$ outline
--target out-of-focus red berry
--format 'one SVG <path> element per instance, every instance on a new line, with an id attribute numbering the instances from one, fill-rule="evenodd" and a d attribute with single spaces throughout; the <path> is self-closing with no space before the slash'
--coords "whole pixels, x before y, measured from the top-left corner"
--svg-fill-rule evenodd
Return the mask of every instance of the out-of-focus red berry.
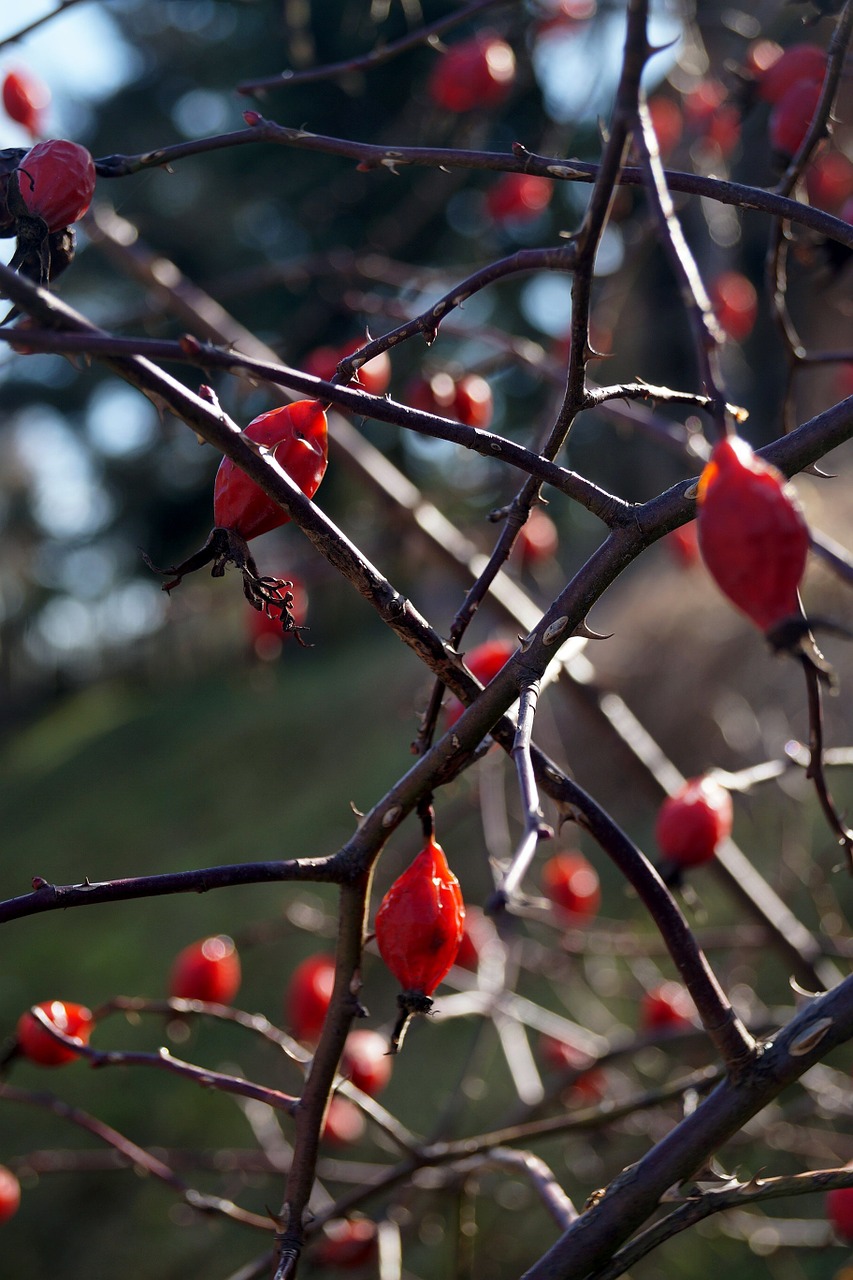
<path id="1" fill-rule="evenodd" d="M 833 1189 L 826 1194 L 826 1216 L 838 1236 L 847 1243 L 853 1243 L 853 1187 Z"/>
<path id="2" fill-rule="evenodd" d="M 743 342 L 752 332 L 758 313 L 758 300 L 756 291 L 750 280 L 740 272 L 731 270 L 723 272 L 711 282 L 709 290 L 710 297 L 716 317 L 725 334 L 734 341 Z"/>
<path id="3" fill-rule="evenodd" d="M 364 344 L 356 340 L 346 343 L 339 347 L 325 346 L 317 348 L 306 357 L 303 365 L 305 372 L 329 382 L 335 376 L 339 362 L 360 348 Z M 358 369 L 355 381 L 357 386 L 372 395 L 382 395 L 388 386 L 391 376 L 391 362 L 387 352 L 383 352 L 368 361 Z"/>
<path id="4" fill-rule="evenodd" d="M 2 91 L 3 106 L 10 119 L 20 124 L 35 138 L 42 132 L 42 120 L 51 100 L 51 94 L 47 85 L 30 72 L 22 68 L 17 68 L 8 72 L 3 80 Z"/>
<path id="5" fill-rule="evenodd" d="M 680 526 L 669 533 L 663 540 L 678 563 L 687 569 L 700 561 L 700 552 L 698 542 L 698 533 L 695 520 Z"/>
<path id="6" fill-rule="evenodd" d="M 455 113 L 463 113 L 478 109 L 485 109 L 501 105 L 510 94 L 515 79 L 516 67 L 515 57 L 511 46 L 492 33 L 481 32 L 476 37 L 452 46 L 434 65 L 427 86 L 430 97 L 437 106 Z"/>
<path id="7" fill-rule="evenodd" d="M 545 894 L 559 909 L 577 917 L 592 918 L 598 913 L 601 897 L 599 878 L 594 868 L 584 856 L 575 852 L 564 852 L 556 855 L 547 861 L 542 868 L 542 883 Z"/>
<path id="8" fill-rule="evenodd" d="M 17 1043 L 20 1053 L 34 1063 L 45 1066 L 63 1065 L 78 1060 L 79 1054 L 52 1037 L 31 1012 L 27 1011 L 19 1018 L 16 1029 Z M 55 1000 L 42 1002 L 35 1007 L 45 1014 L 58 1030 L 67 1036 L 75 1038 L 81 1045 L 87 1044 L 94 1024 L 91 1012 L 87 1007 L 74 1003 Z"/>
<path id="9" fill-rule="evenodd" d="M 407 389 L 406 400 L 414 408 L 440 416 L 452 418 L 468 426 L 485 429 L 491 421 L 493 409 L 492 393 L 488 383 L 478 375 L 470 374 L 457 378 L 443 371 L 426 378 L 416 379 Z"/>
<path id="10" fill-rule="evenodd" d="M 323 1225 L 314 1254 L 316 1261 L 323 1266 L 346 1269 L 360 1267 L 374 1260 L 377 1254 L 378 1236 L 376 1224 L 368 1219 L 355 1218 L 332 1220 Z"/>
<path id="11" fill-rule="evenodd" d="M 818 81 L 800 80 L 791 87 L 778 101 L 771 112 L 769 122 L 769 135 L 772 148 L 783 157 L 790 158 L 797 152 L 805 137 L 815 113 L 822 91 L 822 85 Z"/>
<path id="12" fill-rule="evenodd" d="M 501 223 L 512 221 L 527 222 L 536 218 L 549 204 L 553 191 L 552 183 L 546 178 L 531 174 L 506 173 L 486 194 L 486 210 L 494 222 Z"/>
<path id="13" fill-rule="evenodd" d="M 366 1093 L 374 1097 L 386 1087 L 391 1077 L 393 1057 L 389 1055 L 387 1040 L 378 1032 L 367 1029 L 357 1029 L 350 1032 L 345 1044 L 340 1067 L 341 1074 Z"/>
<path id="14" fill-rule="evenodd" d="M 643 993 L 640 1004 L 640 1026 L 643 1031 L 685 1029 L 694 1025 L 695 1008 L 687 991 L 679 984 L 671 980 Z"/>
<path id="15" fill-rule="evenodd" d="M 836 151 L 827 151 L 817 157 L 808 167 L 805 173 L 806 185 L 810 202 L 813 206 L 829 212 L 834 212 L 842 207 L 844 203 L 853 193 L 853 164 L 843 153 Z"/>
<path id="16" fill-rule="evenodd" d="M 686 95 L 684 102 L 685 120 L 689 128 L 701 138 L 715 145 L 722 155 L 728 155 L 738 143 L 740 136 L 740 113 L 737 107 L 727 100 L 727 88 L 722 82 L 713 78 L 708 78 L 700 83 Z"/>
<path id="17" fill-rule="evenodd" d="M 665 858 L 680 867 L 697 866 L 712 860 L 721 841 L 730 835 L 733 821 L 733 807 L 730 793 L 710 777 L 698 777 L 687 780 L 679 790 L 665 799 L 658 813 L 655 830 L 656 841 Z"/>
<path id="18" fill-rule="evenodd" d="M 539 507 L 534 507 L 518 535 L 516 545 L 522 564 L 529 566 L 548 561 L 556 555 L 559 545 L 559 537 L 557 528 L 552 519 Z"/>
<path id="19" fill-rule="evenodd" d="M 0 1165 L 0 1223 L 5 1222 L 15 1215 L 20 1205 L 21 1195 L 21 1189 L 19 1181 L 13 1172 L 5 1166 Z"/>
<path id="20" fill-rule="evenodd" d="M 319 1038 L 331 999 L 334 985 L 335 961 L 333 955 L 321 953 L 309 957 L 298 965 L 291 976 L 285 995 L 285 1014 L 286 1024 L 298 1040 L 311 1042 Z"/>
<path id="21" fill-rule="evenodd" d="M 825 50 L 813 44 L 799 42 L 785 50 L 779 50 L 779 54 L 758 72 L 758 95 L 764 101 L 774 105 L 780 102 L 797 82 L 809 81 L 821 84 L 825 74 L 827 57 Z"/>
<path id="22" fill-rule="evenodd" d="M 365 1132 L 366 1125 L 362 1113 L 356 1105 L 348 1099 L 336 1095 L 331 1098 L 321 1133 L 321 1137 L 333 1145 L 342 1146 L 359 1141 Z"/>
<path id="23" fill-rule="evenodd" d="M 513 654 L 517 646 L 508 640 L 490 640 L 474 648 L 465 658 L 465 664 L 469 670 L 485 687 L 502 668 Z M 461 702 L 453 696 L 446 705 L 447 726 L 454 724 L 462 714 L 464 708 Z"/>
<path id="24" fill-rule="evenodd" d="M 176 957 L 172 967 L 169 985 L 169 994 L 173 997 L 227 1005 L 231 1003 L 240 987 L 242 974 L 240 960 L 233 940 L 226 935 L 218 935 L 195 942 L 183 949 Z"/>
<path id="25" fill-rule="evenodd" d="M 674 152 L 682 136 L 684 123 L 681 108 L 675 100 L 664 95 L 655 95 L 648 100 L 648 109 L 656 136 L 661 157 L 665 159 Z"/>
<path id="26" fill-rule="evenodd" d="M 570 1089 L 577 1099 L 592 1104 L 600 1101 L 605 1094 L 605 1076 L 603 1071 L 590 1066 L 594 1060 L 585 1052 L 569 1042 L 543 1034 L 540 1038 L 539 1047 L 542 1058 L 546 1065 L 555 1072 L 576 1071 L 580 1073 Z"/>

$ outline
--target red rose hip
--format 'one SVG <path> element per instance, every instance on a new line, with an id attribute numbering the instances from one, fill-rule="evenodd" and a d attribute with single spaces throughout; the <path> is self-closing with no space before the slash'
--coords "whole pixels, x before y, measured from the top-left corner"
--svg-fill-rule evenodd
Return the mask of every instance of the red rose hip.
<path id="1" fill-rule="evenodd" d="M 241 964 L 234 942 L 227 935 L 218 935 L 201 940 L 190 945 L 180 952 L 174 962 L 170 975 L 169 994 L 173 997 L 229 1005 L 236 995 L 241 983 Z"/>
<path id="2" fill-rule="evenodd" d="M 59 1066 L 75 1061 L 79 1055 L 75 1050 L 54 1039 L 50 1033 L 32 1013 L 27 1011 L 19 1018 L 16 1029 L 18 1049 L 23 1056 L 42 1066 Z M 35 1007 L 44 1013 L 60 1032 L 77 1040 L 81 1046 L 87 1044 L 94 1025 L 91 1011 L 80 1004 L 55 1000 L 42 1002 Z"/>

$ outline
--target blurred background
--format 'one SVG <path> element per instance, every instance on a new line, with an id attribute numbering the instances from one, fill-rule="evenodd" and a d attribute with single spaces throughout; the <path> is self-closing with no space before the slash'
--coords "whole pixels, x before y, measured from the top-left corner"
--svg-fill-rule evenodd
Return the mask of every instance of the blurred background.
<path id="1" fill-rule="evenodd" d="M 168 598 L 140 556 L 173 565 L 205 540 L 218 455 L 96 362 L 14 352 L 0 349 L 0 825 L 5 836 L 0 893 L 26 893 L 34 875 L 63 884 L 248 860 L 329 854 L 406 767 L 431 686 L 426 672 L 291 526 L 253 543 L 262 571 L 295 579 L 309 648 L 259 626 L 234 577 L 194 576 Z M 515 141 L 536 153 L 596 161 L 619 72 L 625 5 L 612 0 L 495 5 L 443 37 L 451 48 L 486 28 L 513 49 L 516 71 L 507 95 L 490 109 L 449 110 L 430 87 L 439 52 L 419 46 L 384 64 L 246 97 L 237 84 L 358 57 L 454 10 L 442 1 L 116 0 L 78 5 L 14 42 L 21 18 L 0 13 L 0 76 L 22 69 L 51 88 L 42 133 L 75 139 L 99 159 L 241 129 L 245 108 L 316 133 L 368 142 L 508 152 Z M 112 333 L 171 339 L 194 327 L 162 282 L 174 267 L 291 365 L 321 373 L 317 352 L 379 335 L 420 311 L 473 270 L 522 247 L 555 244 L 578 227 L 590 189 L 582 184 L 510 185 L 497 172 L 416 168 L 360 172 L 353 161 L 260 143 L 188 157 L 167 168 L 98 183 L 94 209 L 78 227 L 78 255 L 56 292 Z M 614 638 L 589 648 L 599 686 L 620 693 L 685 775 L 772 759 L 807 733 L 801 680 L 717 597 L 688 539 L 653 546 L 592 612 L 591 625 Z M 117 993 L 163 996 L 174 952 L 208 933 L 232 934 L 244 960 L 240 1005 L 282 1023 L 285 983 L 298 959 L 334 945 L 336 895 L 324 887 L 278 886 L 122 904 L 12 922 L 0 962 L 0 1033 L 32 1002 L 59 996 L 96 1006 Z M 0 1230 L 4 1276 L 68 1279 L 131 1268 L 137 1280 L 228 1275 L 267 1245 L 247 1230 L 198 1216 L 41 1107 L 3 1106 L 0 1157 L 24 1182 L 22 1211 Z M 748 90 L 761 42 L 828 44 L 829 20 L 803 30 L 803 5 L 656 3 L 648 91 L 667 166 L 767 187 L 780 173 L 767 140 L 769 108 Z M 469 375 L 486 381 L 493 430 L 532 447 L 548 432 L 564 384 L 571 302 L 568 276 L 520 275 L 475 295 L 450 316 L 433 346 L 409 341 L 391 354 L 388 394 L 412 405 Z M 853 391 L 852 362 L 814 362 L 791 379 L 762 282 L 769 227 L 764 217 L 677 195 L 686 234 L 729 336 L 723 355 L 729 398 L 749 412 L 742 432 L 756 447 Z M 617 1050 L 637 1035 L 641 994 L 674 975 L 637 903 L 596 850 L 580 840 L 602 879 L 601 917 L 573 930 L 544 902 L 534 868 L 529 913 L 510 938 L 519 992 Z M 210 1153 L 258 1151 L 260 1122 L 232 1101 L 151 1071 L 66 1069 L 59 1078 L 16 1061 L 9 1078 L 88 1109 L 152 1150 L 190 1152 L 188 1179 L 262 1212 L 279 1206 L 281 1179 Z M 591 378 L 698 388 L 681 300 L 640 194 L 621 189 L 597 258 Z M 516 1276 L 556 1232 L 523 1179 L 488 1172 L 364 1206 L 401 1227 L 406 1276 Z M 518 1116 L 518 1066 L 489 1019 L 440 1018 L 415 1028 L 382 1101 L 418 1132 L 476 1133 Z M 809 788 L 797 770 L 736 800 L 735 837 L 844 973 L 850 890 Z M 710 1221 L 635 1269 L 636 1276 L 706 1276 L 714 1266 L 786 1280 L 843 1274 L 844 1256 L 813 1199 Z M 625 499 L 642 501 L 701 469 L 701 420 L 683 409 L 614 402 L 579 419 L 561 461 Z M 318 503 L 444 635 L 467 585 L 391 501 L 381 501 L 334 447 Z M 659 795 L 565 680 L 544 698 L 536 735 L 649 851 Z M 783 1174 L 853 1159 L 847 1053 L 732 1145 L 731 1165 Z M 512 498 L 518 478 L 481 458 L 377 422 L 356 425 L 480 551 L 497 536 L 488 514 Z M 439 833 L 470 904 L 483 903 L 491 885 L 490 858 L 507 854 L 517 821 L 512 777 L 494 754 L 439 798 Z M 764 1026 L 792 999 L 785 960 L 760 967 L 764 945 L 725 886 L 704 870 L 685 899 L 692 923 L 718 939 L 712 958 L 746 1014 Z M 846 257 L 797 229 L 789 246 L 789 306 L 808 350 L 853 351 Z M 678 1119 L 678 1104 L 535 1147 L 580 1203 Z M 546 489 L 557 546 L 514 558 L 509 572 L 543 608 L 601 541 L 601 527 L 587 512 Z M 683 1026 L 664 1047 L 649 1044 L 608 1064 L 604 1095 L 621 1101 L 706 1061 L 704 1037 Z M 293 1090 L 299 1076 L 234 1028 L 192 1026 L 175 1053 Z M 813 524 L 848 542 L 847 450 L 797 485 Z M 815 179 L 802 197 L 838 213 L 853 193 L 853 141 L 845 88 L 830 142 L 835 186 Z M 330 1147 L 320 1173 L 334 1196 L 394 1155 L 371 1129 L 342 1154 Z M 268 386 L 209 374 L 225 410 L 243 424 L 276 403 Z M 828 739 L 850 742 L 852 669 L 843 641 L 829 642 L 842 693 L 828 703 Z M 155 1048 L 168 1033 L 162 1021 L 110 1019 L 95 1035 L 99 1045 Z M 368 1026 L 388 1030 L 396 987 L 373 954 L 365 969 Z M 853 626 L 849 597 L 816 565 L 807 581 L 807 608 Z M 383 856 L 376 889 L 382 893 L 419 847 L 412 825 Z M 555 1087 L 531 1028 L 527 1031 L 552 1113 L 588 1102 Z M 519 626 L 488 604 L 478 613 L 467 647 Z M 4 147 L 29 146 L 27 131 L 4 117 Z M 197 390 L 200 372 L 173 364 L 168 371 Z M 831 780 L 843 805 L 849 786 L 840 770 Z"/>

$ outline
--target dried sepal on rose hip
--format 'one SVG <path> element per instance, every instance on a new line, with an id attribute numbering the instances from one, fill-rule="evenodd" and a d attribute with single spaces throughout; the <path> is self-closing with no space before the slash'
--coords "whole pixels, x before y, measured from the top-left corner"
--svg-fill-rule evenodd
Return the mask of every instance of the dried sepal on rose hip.
<path id="1" fill-rule="evenodd" d="M 802 617 L 798 593 L 806 565 L 810 540 L 809 529 L 801 509 L 781 472 L 757 456 L 745 441 L 732 434 L 717 442 L 697 486 L 697 523 L 699 547 L 704 562 L 719 589 L 778 647 L 788 647 L 791 628 L 802 634 Z"/>
<path id="2" fill-rule="evenodd" d="M 177 587 L 185 575 L 212 563 L 211 576 L 222 577 L 228 564 L 233 564 L 242 574 L 245 597 L 254 608 L 281 619 L 283 632 L 294 631 L 299 640 L 299 628 L 293 616 L 292 581 L 261 576 L 246 543 L 290 521 L 287 512 L 228 457 L 222 459 L 214 483 L 214 527 L 203 547 L 178 565 L 161 570 L 143 553 L 144 561 L 154 572 L 172 577 L 162 588 L 168 592 Z M 308 498 L 314 497 L 327 467 L 327 419 L 320 401 L 303 399 L 260 415 L 247 425 L 243 434 L 272 456 Z M 204 387 L 199 393 L 215 401 L 214 394 Z"/>
<path id="3" fill-rule="evenodd" d="M 403 988 L 398 998 L 400 1017 L 391 1038 L 390 1053 L 397 1053 L 410 1015 L 428 1013 L 432 1005 L 431 995 L 454 963 L 464 932 L 465 908 L 459 883 L 451 871 L 443 850 L 431 834 L 421 851 L 386 893 L 376 914 L 375 927 L 377 944 L 383 960 Z"/>

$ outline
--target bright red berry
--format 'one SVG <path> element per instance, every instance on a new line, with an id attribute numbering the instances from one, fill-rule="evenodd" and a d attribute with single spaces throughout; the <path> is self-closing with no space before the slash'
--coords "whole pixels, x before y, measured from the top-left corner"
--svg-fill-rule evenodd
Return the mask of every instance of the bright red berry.
<path id="1" fill-rule="evenodd" d="M 510 221 L 521 222 L 533 221 L 548 205 L 553 193 L 552 183 L 546 178 L 532 174 L 508 173 L 502 176 L 486 194 L 486 209 L 491 219 L 497 223 Z"/>
<path id="2" fill-rule="evenodd" d="M 21 1195 L 21 1189 L 19 1181 L 13 1172 L 5 1166 L 0 1165 L 0 1223 L 5 1222 L 15 1215 L 20 1205 Z"/>
<path id="3" fill-rule="evenodd" d="M 226 934 L 207 938 L 190 944 L 177 955 L 172 967 L 169 984 L 169 993 L 171 997 L 228 1005 L 232 1002 L 239 989 L 241 981 L 241 964 L 234 942 Z"/>
<path id="4" fill-rule="evenodd" d="M 50 233 L 59 231 L 81 218 L 89 207 L 94 192 L 96 175 L 92 157 L 86 148 L 67 140 L 50 140 L 34 145 L 19 162 L 17 177 L 21 198 L 28 211 L 44 220 Z"/>
<path id="5" fill-rule="evenodd" d="M 314 1255 L 318 1264 L 331 1268 L 353 1268 L 363 1266 L 377 1257 L 378 1233 L 376 1224 L 368 1219 L 356 1218 L 352 1219 L 334 1219 L 323 1225 Z"/>
<path id="6" fill-rule="evenodd" d="M 327 462 L 327 420 L 320 403 L 315 400 L 302 400 L 265 413 L 251 421 L 244 433 L 249 439 L 266 448 L 307 497 L 313 497 L 325 473 Z M 216 526 L 234 530 L 248 541 L 288 522 L 291 517 L 229 458 L 224 457 L 217 472 L 214 489 L 214 521 Z"/>
<path id="7" fill-rule="evenodd" d="M 58 1066 L 77 1060 L 79 1054 L 54 1038 L 28 1010 L 19 1018 L 16 1029 L 17 1043 L 20 1053 L 34 1063 L 45 1066 Z M 55 1000 L 42 1002 L 35 1007 L 42 1011 L 58 1030 L 67 1036 L 75 1038 L 81 1045 L 87 1044 L 94 1025 L 92 1014 L 88 1008 L 79 1004 Z"/>
<path id="8" fill-rule="evenodd" d="M 319 1038 L 332 996 L 335 971 L 335 959 L 331 954 L 320 953 L 309 957 L 298 965 L 291 976 L 285 996 L 285 1016 L 286 1024 L 296 1038 L 302 1041 L 311 1042 Z"/>
<path id="9" fill-rule="evenodd" d="M 663 802 L 656 820 L 655 837 L 662 854 L 673 863 L 681 867 L 696 866 L 712 860 L 720 842 L 731 834 L 733 819 L 733 807 L 730 793 L 710 777 L 696 777 L 688 780 L 678 791 Z"/>
<path id="10" fill-rule="evenodd" d="M 809 530 L 799 506 L 788 490 L 782 473 L 756 456 L 746 442 L 733 435 L 717 443 L 702 473 L 697 490 L 699 543 L 703 560 L 721 591 L 765 633 L 781 622 L 799 614 L 798 590 L 805 568 L 809 547 Z"/>
<path id="11" fill-rule="evenodd" d="M 400 983 L 404 992 L 430 996 L 454 963 L 464 931 L 465 909 L 459 883 L 449 868 L 444 852 L 433 837 L 429 837 L 424 847 L 386 893 L 377 911 L 375 923 L 376 939 L 382 959 Z"/>
<path id="12" fill-rule="evenodd" d="M 358 350 L 362 343 L 356 340 L 339 347 L 324 346 L 317 348 L 306 357 L 303 365 L 305 372 L 329 382 L 337 371 L 337 367 L 341 360 Z M 391 376 L 391 361 L 387 352 L 383 352 L 368 361 L 357 370 L 355 381 L 357 386 L 372 395 L 382 395 L 388 386 Z"/>
<path id="13" fill-rule="evenodd" d="M 643 1031 L 685 1029 L 694 1025 L 694 1005 L 687 991 L 678 983 L 670 981 L 643 993 L 640 1005 L 640 1026 Z"/>
<path id="14" fill-rule="evenodd" d="M 853 1187 L 833 1189 L 826 1194 L 826 1215 L 837 1235 L 847 1243 L 853 1243 Z"/>
<path id="15" fill-rule="evenodd" d="M 712 281 L 709 291 L 712 305 L 717 319 L 725 334 L 734 341 L 743 342 L 753 330 L 758 311 L 758 300 L 756 291 L 750 280 L 740 272 L 732 270 L 723 272 Z"/>
<path id="16" fill-rule="evenodd" d="M 545 894 L 559 909 L 574 916 L 592 918 L 597 914 L 601 899 L 599 878 L 595 870 L 585 857 L 579 853 L 565 852 L 556 855 L 547 861 L 542 868 L 542 883 Z"/>
<path id="17" fill-rule="evenodd" d="M 346 1040 L 339 1071 L 355 1085 L 369 1095 L 375 1096 L 384 1089 L 390 1080 L 392 1068 L 392 1058 L 388 1053 L 388 1041 L 376 1031 L 365 1029 L 357 1029 L 350 1032 Z"/>
<path id="18" fill-rule="evenodd" d="M 515 77 L 516 65 L 513 50 L 507 43 L 495 35 L 483 32 L 472 39 L 453 46 L 435 63 L 428 82 L 429 95 L 437 106 L 455 113 L 462 113 L 478 109 L 499 106 L 505 101 L 511 91 Z"/>
<path id="19" fill-rule="evenodd" d="M 474 648 L 465 658 L 465 664 L 470 672 L 485 686 L 493 679 L 514 653 L 517 646 L 512 642 L 504 640 L 490 640 Z M 458 720 L 464 710 L 464 705 L 453 696 L 446 705 L 447 722 L 450 727 Z"/>
<path id="20" fill-rule="evenodd" d="M 48 86 L 28 71 L 18 68 L 7 73 L 3 81 L 2 90 L 3 106 L 10 119 L 20 124 L 35 138 L 40 133 L 42 117 L 51 100 L 51 94 Z"/>
<path id="21" fill-rule="evenodd" d="M 693 131 L 716 146 L 723 155 L 728 155 L 734 148 L 739 140 L 741 127 L 740 112 L 734 104 L 727 101 L 727 88 L 721 81 L 711 78 L 701 81 L 684 99 L 686 121 Z"/>
<path id="22" fill-rule="evenodd" d="M 811 81 L 820 85 L 825 75 L 827 56 L 825 51 L 818 46 L 807 43 L 798 43 L 772 57 L 773 49 L 765 50 L 765 55 L 771 57 L 768 65 L 756 69 L 758 82 L 757 92 L 759 97 L 772 105 L 778 104 L 794 85 L 802 81 Z"/>
<path id="23" fill-rule="evenodd" d="M 769 121 L 769 136 L 773 150 L 786 158 L 792 157 L 799 149 L 808 131 L 822 93 L 822 86 L 819 81 L 801 80 L 788 89 L 773 108 Z"/>

